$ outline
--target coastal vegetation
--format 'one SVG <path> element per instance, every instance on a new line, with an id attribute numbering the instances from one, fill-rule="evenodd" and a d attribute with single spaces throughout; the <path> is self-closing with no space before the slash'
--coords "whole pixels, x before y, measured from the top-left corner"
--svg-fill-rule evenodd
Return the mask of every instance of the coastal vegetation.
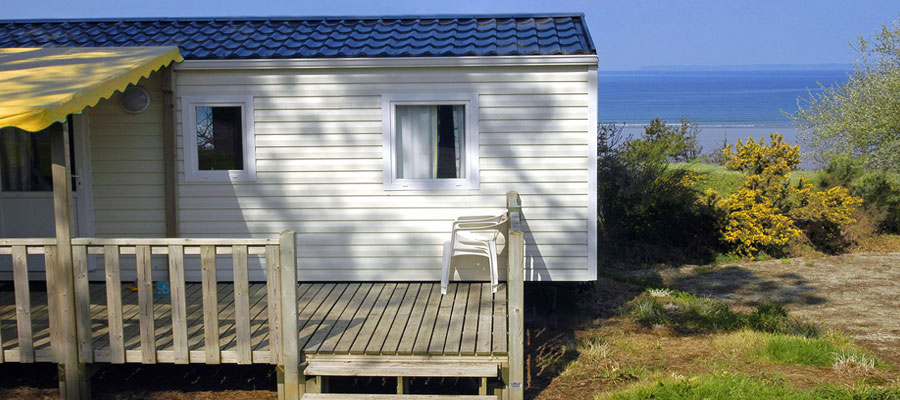
<path id="1" fill-rule="evenodd" d="M 639 137 L 624 137 L 621 126 L 613 124 L 601 125 L 598 131 L 598 190 L 601 260 L 606 265 L 707 263 L 723 259 L 779 258 L 813 254 L 841 254 L 877 237 L 900 234 L 900 174 L 874 168 L 863 159 L 847 154 L 832 157 L 825 167 L 817 171 L 798 170 L 801 157 L 799 146 L 787 144 L 780 135 L 774 133 L 767 139 L 748 138 L 703 156 L 697 140 L 698 127 L 686 119 L 673 126 L 655 118 Z M 711 159 L 719 160 L 722 165 L 710 164 Z"/>
<path id="2" fill-rule="evenodd" d="M 799 129 L 801 137 L 810 151 L 810 156 L 826 164 L 837 157 L 849 155 L 860 160 L 869 167 L 900 173 L 900 18 L 882 26 L 878 32 L 869 38 L 859 37 L 855 48 L 860 55 L 846 83 L 829 87 L 820 84 L 822 92 L 797 101 L 799 110 L 789 115 Z"/>

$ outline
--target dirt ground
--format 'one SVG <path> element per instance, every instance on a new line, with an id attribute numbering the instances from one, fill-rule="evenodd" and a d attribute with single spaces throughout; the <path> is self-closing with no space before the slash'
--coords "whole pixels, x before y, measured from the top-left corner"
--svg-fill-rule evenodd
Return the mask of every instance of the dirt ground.
<path id="1" fill-rule="evenodd" d="M 717 299 L 739 308 L 746 308 L 768 301 L 786 305 L 791 315 L 852 334 L 859 345 L 871 350 L 885 360 L 900 365 L 900 252 L 890 253 L 860 253 L 814 259 L 775 260 L 746 263 L 731 263 L 715 266 L 687 267 L 657 271 L 644 271 L 644 275 L 657 275 L 666 286 Z"/>

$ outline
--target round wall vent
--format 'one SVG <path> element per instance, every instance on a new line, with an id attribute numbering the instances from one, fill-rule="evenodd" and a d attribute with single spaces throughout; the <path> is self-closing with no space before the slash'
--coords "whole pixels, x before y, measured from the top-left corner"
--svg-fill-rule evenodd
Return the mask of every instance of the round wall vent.
<path id="1" fill-rule="evenodd" d="M 147 109 L 150 104 L 150 95 L 146 90 L 138 86 L 131 86 L 122 91 L 121 101 L 121 105 L 127 112 L 134 113 L 139 113 Z"/>

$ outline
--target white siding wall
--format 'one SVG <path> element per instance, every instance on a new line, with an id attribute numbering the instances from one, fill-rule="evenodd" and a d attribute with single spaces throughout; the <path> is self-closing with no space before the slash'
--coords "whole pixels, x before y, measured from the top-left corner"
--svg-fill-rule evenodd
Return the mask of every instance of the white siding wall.
<path id="1" fill-rule="evenodd" d="M 476 67 L 466 68 L 197 71 L 180 71 L 176 73 L 178 118 L 179 228 L 182 236 L 273 237 L 284 228 L 297 231 L 300 280 L 436 280 L 440 277 L 441 243 L 449 238 L 450 221 L 467 208 L 504 208 L 506 191 L 515 190 L 521 194 L 526 227 L 528 278 L 532 280 L 588 280 L 588 155 L 593 135 L 589 131 L 588 67 Z M 383 187 L 381 93 L 407 93 L 472 92 L 479 93 L 480 189 L 443 191 L 385 191 Z M 184 182 L 180 96 L 250 95 L 254 96 L 257 169 L 257 181 L 222 184 Z M 104 176 L 95 159 L 96 193 L 106 195 L 104 213 L 98 213 L 98 230 L 106 233 L 157 233 L 163 231 L 161 151 L 144 151 L 161 146 L 161 136 L 151 134 L 152 124 L 128 134 L 135 152 L 108 154 L 104 166 L 126 172 L 128 176 Z M 118 224 L 113 220 L 129 218 L 130 211 L 142 216 L 137 224 Z M 488 278 L 483 272 L 463 272 L 463 278 Z M 261 270 L 250 276 L 262 279 Z M 129 185 L 116 189 L 106 185 Z"/>
<path id="2" fill-rule="evenodd" d="M 161 82 L 157 73 L 137 83 L 151 95 L 151 103 L 147 110 L 136 114 L 128 113 L 121 107 L 118 93 L 89 110 L 89 126 L 93 184 L 96 237 L 165 237 L 165 229 L 162 101 Z"/>
<path id="3" fill-rule="evenodd" d="M 118 93 L 99 103 L 87 111 L 94 199 L 95 236 L 124 238 L 145 237 L 165 237 L 165 226 L 162 101 L 161 80 L 157 72 L 146 78 L 137 83 L 151 95 L 151 103 L 147 110 L 136 114 L 128 113 L 121 107 Z M 165 279 L 167 267 L 165 256 L 153 256 L 152 261 L 154 279 Z M 122 279 L 129 280 L 136 278 L 133 257 L 124 256 L 122 260 Z M 96 268 L 88 277 L 93 280 L 102 280 L 104 276 L 102 257 L 95 257 Z"/>

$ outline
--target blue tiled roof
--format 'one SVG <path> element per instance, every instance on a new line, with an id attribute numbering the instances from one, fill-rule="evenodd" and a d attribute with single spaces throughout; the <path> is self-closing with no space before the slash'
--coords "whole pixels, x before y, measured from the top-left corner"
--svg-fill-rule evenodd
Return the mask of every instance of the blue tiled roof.
<path id="1" fill-rule="evenodd" d="M 563 55 L 596 54 L 582 15 L 510 15 L 512 16 L 340 17 L 298 18 L 284 17 L 256 18 L 179 18 L 56 20 L 0 20 L 0 47 L 86 47 L 178 45 L 185 59 L 324 58 L 347 57 L 401 57 L 540 55 Z"/>

